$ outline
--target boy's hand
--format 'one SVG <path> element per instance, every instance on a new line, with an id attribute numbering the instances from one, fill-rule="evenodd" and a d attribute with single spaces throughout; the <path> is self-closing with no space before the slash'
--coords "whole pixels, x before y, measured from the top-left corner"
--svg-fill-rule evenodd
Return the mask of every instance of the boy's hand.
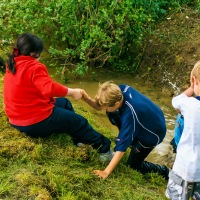
<path id="1" fill-rule="evenodd" d="M 99 170 L 95 170 L 93 171 L 94 175 L 95 175 L 103 179 L 106 179 L 108 177 L 108 173 L 104 170 L 104 171 Z"/>
<path id="2" fill-rule="evenodd" d="M 85 90 L 82 89 L 81 91 L 82 95 L 82 97 L 85 101 L 86 100 L 90 99 L 89 95 L 87 94 Z"/>
<path id="3" fill-rule="evenodd" d="M 95 100 L 96 99 L 91 98 L 86 92 L 86 91 L 82 89 L 81 91 L 82 95 L 82 100 L 83 100 L 87 103 L 92 107 L 98 110 L 101 110 L 101 107 L 98 106 Z"/>
<path id="4" fill-rule="evenodd" d="M 103 179 L 109 178 L 108 177 L 112 172 L 123 156 L 125 152 L 116 151 L 112 159 L 108 165 L 103 171 L 99 170 L 95 170 L 93 171 L 94 175 L 95 175 Z"/>

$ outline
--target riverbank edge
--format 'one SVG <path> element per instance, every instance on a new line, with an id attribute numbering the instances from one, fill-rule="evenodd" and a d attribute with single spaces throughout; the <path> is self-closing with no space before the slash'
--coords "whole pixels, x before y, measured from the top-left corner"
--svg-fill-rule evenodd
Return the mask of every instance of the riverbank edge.
<path id="1" fill-rule="evenodd" d="M 126 167 L 125 158 L 119 165 L 113 174 L 105 181 L 100 180 L 92 175 L 92 170 L 98 168 L 104 168 L 106 165 L 99 164 L 96 157 L 97 153 L 87 147 L 83 149 L 79 149 L 73 146 L 72 142 L 69 137 L 64 139 L 64 136 L 53 136 L 47 140 L 39 139 L 32 139 L 23 135 L 10 126 L 3 109 L 3 75 L 0 73 L 0 94 L 1 98 L 0 103 L 1 107 L 0 114 L 0 148 L 0 166 L 1 170 L 0 177 L 0 199 L 27 199 L 48 200 L 56 198 L 59 199 L 96 199 L 100 195 L 101 199 L 146 199 L 151 200 L 156 199 L 161 200 L 165 199 L 164 193 L 167 182 L 161 177 L 155 174 L 148 174 L 144 176 L 137 172 Z M 110 134 L 109 130 L 105 130 L 103 127 L 99 127 L 98 123 L 92 120 L 92 115 L 86 110 L 75 105 L 76 110 L 89 119 L 91 124 L 97 128 L 106 135 Z"/>

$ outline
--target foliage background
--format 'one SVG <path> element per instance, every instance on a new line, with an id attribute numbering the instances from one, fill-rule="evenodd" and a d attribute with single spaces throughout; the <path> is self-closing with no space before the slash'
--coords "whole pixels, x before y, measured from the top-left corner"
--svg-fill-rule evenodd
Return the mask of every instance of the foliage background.
<path id="1" fill-rule="evenodd" d="M 1 0 L 0 5 L 1 12 L 0 23 L 1 47 L 4 48 L 11 45 L 18 35 L 24 32 L 30 32 L 37 35 L 42 38 L 50 54 L 55 62 L 51 62 L 51 66 L 56 66 L 56 61 L 64 63 L 64 67 L 71 70 L 75 77 L 84 75 L 88 68 L 97 67 L 103 67 L 111 69 L 115 71 L 121 71 L 131 73 L 135 72 L 143 59 L 143 55 L 146 46 L 144 38 L 149 34 L 153 34 L 153 27 L 170 12 L 179 9 L 184 5 L 196 4 L 198 0 L 193 1 L 189 0 L 136 0 L 115 0 L 111 1 L 103 0 L 42 0 L 32 0 L 28 1 L 22 0 Z"/>

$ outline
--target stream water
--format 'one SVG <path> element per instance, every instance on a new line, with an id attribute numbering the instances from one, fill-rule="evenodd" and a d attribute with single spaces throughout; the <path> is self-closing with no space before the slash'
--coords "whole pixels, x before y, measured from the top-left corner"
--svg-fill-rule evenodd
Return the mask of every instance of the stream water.
<path id="1" fill-rule="evenodd" d="M 150 84 L 145 84 L 145 81 L 131 76 L 132 75 L 126 75 L 101 71 L 95 72 L 97 80 L 93 80 L 93 78 L 89 75 L 83 79 L 79 80 L 74 80 L 72 79 L 66 84 L 62 81 L 60 76 L 55 76 L 55 69 L 49 68 L 49 73 L 53 75 L 53 79 L 69 87 L 74 88 L 81 88 L 85 90 L 92 97 L 94 97 L 100 81 L 102 83 L 105 81 L 112 80 L 117 84 L 124 83 L 129 85 L 133 87 L 142 93 L 147 96 L 161 108 L 164 114 L 166 119 L 167 129 L 167 133 L 165 138 L 162 143 L 157 146 L 151 153 L 146 160 L 160 164 L 164 164 L 171 168 L 174 161 L 174 154 L 170 142 L 173 137 L 173 131 L 176 117 L 177 113 L 172 107 L 171 102 L 172 97 L 169 97 L 169 95 L 165 95 L 160 89 L 155 88 Z M 89 106 L 85 102 L 81 100 L 74 102 L 73 99 L 70 99 L 72 102 L 83 106 L 92 113 L 94 114 L 96 120 L 101 123 L 110 130 L 114 132 L 117 137 L 118 132 L 117 128 L 110 123 L 106 116 L 105 111 L 97 111 Z"/>

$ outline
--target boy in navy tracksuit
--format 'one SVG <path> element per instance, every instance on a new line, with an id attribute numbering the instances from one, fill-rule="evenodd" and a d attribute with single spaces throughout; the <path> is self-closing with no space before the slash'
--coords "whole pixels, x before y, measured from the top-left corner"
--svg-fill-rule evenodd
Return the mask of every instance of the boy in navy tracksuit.
<path id="1" fill-rule="evenodd" d="M 166 166 L 162 166 L 145 161 L 144 160 L 155 147 L 162 142 L 166 134 L 166 125 L 164 116 L 160 108 L 155 104 L 148 98 L 133 88 L 125 84 L 117 86 L 117 85 L 111 82 L 104 82 L 99 88 L 96 95 L 95 100 L 90 98 L 84 90 L 83 98 L 86 102 L 92 106 L 97 109 L 105 109 L 108 116 L 112 124 L 116 125 L 119 129 L 119 134 L 116 140 L 116 145 L 114 149 L 115 153 L 112 159 L 104 171 L 94 169 L 94 173 L 98 176 L 102 178 L 107 178 L 111 173 L 114 169 L 123 156 L 126 150 L 130 145 L 131 151 L 127 162 L 128 166 L 139 171 L 144 174 L 150 172 L 157 172 L 168 180 L 168 174 L 169 170 Z"/>

